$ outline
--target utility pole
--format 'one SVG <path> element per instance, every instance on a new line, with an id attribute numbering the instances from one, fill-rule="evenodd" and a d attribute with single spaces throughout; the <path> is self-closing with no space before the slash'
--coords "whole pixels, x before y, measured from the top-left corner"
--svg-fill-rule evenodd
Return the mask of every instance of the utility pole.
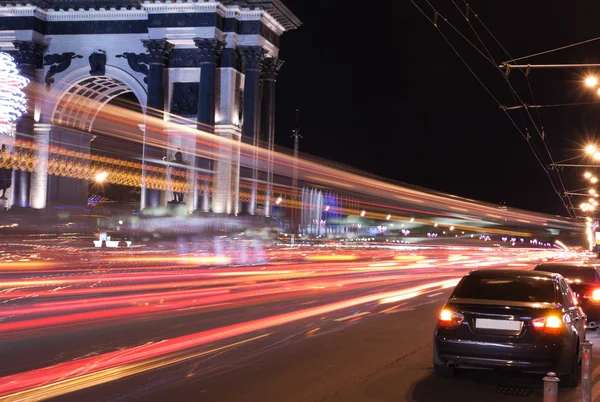
<path id="1" fill-rule="evenodd" d="M 293 188 L 297 188 L 298 184 L 298 178 L 297 165 L 299 154 L 299 138 L 303 138 L 300 132 L 300 113 L 299 109 L 296 109 L 295 122 L 295 128 L 293 129 L 293 133 L 292 137 L 294 138 L 294 161 L 293 178 L 293 182 L 292 184 Z"/>
<path id="2" fill-rule="evenodd" d="M 300 191 L 298 191 L 298 169 L 299 147 L 299 139 L 303 138 L 300 132 L 300 110 L 296 108 L 295 123 L 295 128 L 293 129 L 294 147 L 294 161 L 292 183 L 292 191 L 294 192 L 293 203 L 291 218 L 291 226 L 290 230 L 292 234 L 296 234 L 298 230 L 298 218 L 302 207 L 300 197 L 299 198 Z"/>

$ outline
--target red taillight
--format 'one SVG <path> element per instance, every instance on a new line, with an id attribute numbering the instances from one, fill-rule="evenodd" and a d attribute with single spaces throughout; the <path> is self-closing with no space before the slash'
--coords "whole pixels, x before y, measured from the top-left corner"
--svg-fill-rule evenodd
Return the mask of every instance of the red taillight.
<path id="1" fill-rule="evenodd" d="M 596 289 L 592 292 L 591 297 L 591 299 L 595 302 L 596 302 L 600 301 L 600 289 Z"/>
<path id="2" fill-rule="evenodd" d="M 532 324 L 535 329 L 541 332 L 552 334 L 559 334 L 562 330 L 563 326 L 563 322 L 559 317 L 553 316 L 544 317 L 532 320 Z"/>
<path id="3" fill-rule="evenodd" d="M 464 319 L 463 315 L 449 309 L 443 309 L 440 314 L 438 320 L 438 326 L 447 328 L 451 327 L 455 327 L 461 324 Z"/>

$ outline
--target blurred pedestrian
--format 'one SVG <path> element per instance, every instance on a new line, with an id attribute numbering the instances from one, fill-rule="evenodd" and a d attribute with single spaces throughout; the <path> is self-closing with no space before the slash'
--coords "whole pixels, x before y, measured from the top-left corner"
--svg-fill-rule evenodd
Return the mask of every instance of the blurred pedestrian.
<path id="1" fill-rule="evenodd" d="M 7 199 L 6 194 L 6 190 L 10 188 L 12 183 L 12 165 L 10 155 L 8 155 L 6 149 L 6 145 L 2 144 L 0 151 L 0 189 L 2 192 L 0 199 L 5 200 Z"/>
<path id="2" fill-rule="evenodd" d="M 176 177 L 178 181 L 182 179 L 185 181 L 186 174 L 187 172 L 186 163 L 183 159 L 181 151 L 178 150 L 175 154 L 175 159 L 173 162 L 174 166 L 172 171 L 180 173 Z M 174 201 L 177 203 L 184 203 L 184 192 L 173 191 Z"/>

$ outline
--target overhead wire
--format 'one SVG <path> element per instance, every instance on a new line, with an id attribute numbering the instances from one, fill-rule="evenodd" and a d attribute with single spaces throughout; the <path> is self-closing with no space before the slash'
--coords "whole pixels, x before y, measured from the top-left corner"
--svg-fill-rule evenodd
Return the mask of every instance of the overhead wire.
<path id="1" fill-rule="evenodd" d="M 524 56 L 506 61 L 505 63 L 509 63 L 513 62 L 546 54 L 558 51 L 588 43 L 600 40 L 600 37 L 593 38 L 582 41 L 575 43 L 544 51 L 529 55 Z M 511 56 L 507 53 L 508 57 L 513 57 Z"/>
<path id="2" fill-rule="evenodd" d="M 531 119 L 542 140 L 546 151 L 551 162 L 551 166 L 555 165 L 554 158 L 549 148 L 546 140 L 541 116 L 538 109 L 536 108 L 535 112 L 541 127 L 541 132 L 537 127 L 533 118 L 529 112 L 529 108 L 525 107 L 525 110 Z M 473 13 L 476 19 L 508 57 L 512 57 L 512 56 L 491 31 L 476 13 Z M 571 198 L 566 194 L 567 190 L 559 170 L 553 169 L 561 185 L 563 193 L 568 200 L 573 211 L 575 211 Z M 479 40 L 482 45 L 487 51 L 487 48 L 476 31 L 468 17 L 462 13 L 460 9 L 456 4 L 454 0 L 451 1 L 463 16 Z M 523 72 L 532 101 L 535 105 L 536 101 L 531 84 L 527 73 Z M 511 84 L 507 76 L 500 71 L 506 80 L 514 94 L 519 98 L 515 89 Z M 466 0 L 462 0 L 466 7 L 470 7 Z M 527 105 L 523 102 L 521 102 L 523 106 Z M 557 194 L 558 196 L 562 198 L 561 194 Z M 560 50 L 571 46 L 563 47 Z M 498 63 L 494 65 L 498 68 Z M 584 42 L 588 43 L 592 40 Z M 492 57 L 488 50 L 491 59 Z M 584 44 L 582 42 L 578 44 Z"/>
<path id="3" fill-rule="evenodd" d="M 522 130 L 517 124 L 509 113 L 503 108 L 501 103 L 494 95 L 491 91 L 483 82 L 454 46 L 448 38 L 439 28 L 436 22 L 432 20 L 414 0 L 409 0 L 419 11 L 437 30 L 455 54 L 484 89 L 492 98 L 504 112 L 513 125 L 519 133 L 526 141 L 536 159 L 544 171 L 548 176 L 551 184 L 554 190 L 567 210 L 569 216 L 573 216 L 571 210 L 564 200 L 556 186 L 545 164 L 541 159 L 532 143 L 531 143 L 529 134 L 524 134 Z M 425 0 L 436 14 L 440 17 L 452 28 L 487 60 L 497 68 L 499 68 L 491 57 L 485 54 L 467 38 L 442 15 L 439 12 L 428 0 Z M 539 130 L 530 114 L 529 116 L 539 133 Z M 514 95 L 519 96 L 509 83 Z"/>
<path id="4" fill-rule="evenodd" d="M 480 49 L 476 46 L 446 18 L 442 16 L 443 20 L 468 43 L 493 65 L 500 73 L 511 90 L 511 93 L 516 102 L 517 98 L 522 105 L 526 105 L 517 92 L 506 75 L 500 70 L 489 50 L 485 45 L 468 18 L 457 5 L 454 0 L 451 1 L 467 22 L 486 52 L 487 56 L 482 53 Z M 539 129 L 529 110 L 525 110 L 535 129 L 542 140 L 546 151 L 551 161 L 550 166 L 554 165 L 553 157 L 546 143 L 540 116 L 539 111 L 535 110 L 543 130 Z M 543 169 L 549 177 L 553 188 L 555 192 L 567 210 L 570 216 L 572 216 L 569 207 L 564 201 L 560 191 L 555 186 L 550 173 L 542 163 Z M 557 170 L 553 170 L 557 177 L 564 194 L 567 192 L 562 178 Z M 500 43 L 490 30 L 485 27 L 488 32 L 507 54 L 512 57 Z M 525 74 L 533 101 L 535 98 L 527 75 Z M 529 144 L 537 159 L 539 159 L 535 145 Z M 439 11 L 433 6 L 429 0 L 426 0 L 428 4 L 439 15 Z M 475 12 L 475 16 L 484 27 L 485 25 Z M 568 198 L 569 203 L 573 209 L 572 201 Z M 465 5 L 470 8 L 467 2 L 463 0 Z M 531 138 L 527 134 L 527 142 Z M 525 124 L 523 117 L 521 116 L 524 126 Z"/>
<path id="5" fill-rule="evenodd" d="M 509 107 L 503 107 L 508 110 L 521 109 L 521 108 L 536 109 L 556 107 L 576 106 L 591 105 L 596 105 L 600 104 L 600 102 L 595 101 L 597 102 L 586 102 L 564 103 L 557 104 L 541 105 L 532 105 L 528 104 Z"/>

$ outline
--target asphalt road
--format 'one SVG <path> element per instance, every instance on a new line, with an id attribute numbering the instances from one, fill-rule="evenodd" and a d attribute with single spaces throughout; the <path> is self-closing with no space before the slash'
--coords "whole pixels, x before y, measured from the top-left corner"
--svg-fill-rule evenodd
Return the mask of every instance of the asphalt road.
<path id="1" fill-rule="evenodd" d="M 69 394 L 55 400 L 62 401 L 120 401 L 271 402 L 308 402 L 312 401 L 335 402 L 387 402 L 408 401 L 427 402 L 448 401 L 541 401 L 543 396 L 541 376 L 484 372 L 460 372 L 455 379 L 443 379 L 435 377 L 432 372 L 431 340 L 435 318 L 448 292 L 434 295 L 423 295 L 388 313 L 378 314 L 352 322 L 342 321 L 337 328 L 298 337 L 279 338 L 280 344 L 274 346 L 267 337 L 251 345 L 243 345 L 212 356 L 161 369 L 127 379 Z M 559 401 L 579 401 L 579 390 L 561 389 Z M 594 368 L 596 381 L 600 379 L 600 348 L 595 348 Z M 591 331 L 588 337 L 600 346 L 600 337 Z M 300 323 L 298 330 L 310 328 L 309 323 Z M 217 360 L 228 361 L 224 366 Z M 211 372 L 210 366 L 219 368 Z"/>
<path id="2" fill-rule="evenodd" d="M 541 379 L 519 376 L 506 378 L 482 373 L 460 375 L 453 381 L 434 378 L 431 373 L 431 340 L 437 313 L 457 280 L 474 267 L 531 267 L 545 258 L 568 258 L 556 252 L 512 249 L 361 250 L 320 250 L 270 251 L 263 256 L 268 264 L 204 267 L 206 257 L 165 252 L 84 253 L 79 250 L 59 254 L 45 248 L 27 255 L 4 255 L 0 275 L 0 401 L 119 401 L 276 401 L 393 401 L 514 400 L 501 392 L 518 392 L 540 400 Z M 577 391 L 562 390 L 562 398 L 572 398 Z"/>

